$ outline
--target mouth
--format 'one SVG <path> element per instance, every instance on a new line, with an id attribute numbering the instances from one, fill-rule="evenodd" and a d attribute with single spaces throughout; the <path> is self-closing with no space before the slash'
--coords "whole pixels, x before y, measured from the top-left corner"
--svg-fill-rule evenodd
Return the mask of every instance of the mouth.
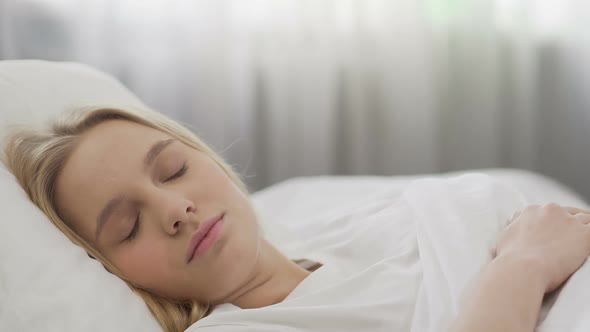
<path id="1" fill-rule="evenodd" d="M 218 238 L 223 224 L 225 213 L 219 215 L 211 218 L 202 223 L 198 229 L 191 235 L 186 253 L 186 262 L 188 263 L 197 257 L 205 253 L 209 248 L 213 246 Z"/>

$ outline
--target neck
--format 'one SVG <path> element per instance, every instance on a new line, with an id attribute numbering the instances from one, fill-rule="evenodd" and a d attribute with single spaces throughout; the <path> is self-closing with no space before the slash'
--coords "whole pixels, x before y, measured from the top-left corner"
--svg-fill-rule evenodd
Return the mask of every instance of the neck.
<path id="1" fill-rule="evenodd" d="M 262 239 L 258 259 L 253 268 L 252 272 L 246 280 L 234 291 L 223 299 L 220 303 L 231 303 L 241 308 L 255 308 L 262 307 L 278 303 L 283 300 L 311 273 L 290 260 L 270 244 L 266 240 Z"/>

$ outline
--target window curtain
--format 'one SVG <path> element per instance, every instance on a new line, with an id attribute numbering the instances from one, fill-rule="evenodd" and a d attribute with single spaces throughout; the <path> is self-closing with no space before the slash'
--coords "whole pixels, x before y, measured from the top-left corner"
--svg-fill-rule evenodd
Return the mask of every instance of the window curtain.
<path id="1" fill-rule="evenodd" d="M 221 154 L 242 174 L 252 190 L 295 176 L 372 174 L 379 175 L 417 174 L 490 167 L 514 167 L 527 169 L 553 176 L 590 198 L 590 148 L 590 96 L 586 88 L 590 82 L 590 34 L 590 3 L 580 0 L 246 0 L 177 1 L 173 0 L 126 1 L 116 0 L 0 0 L 0 58 L 37 58 L 83 62 L 113 74 L 150 105 L 189 126 Z"/>

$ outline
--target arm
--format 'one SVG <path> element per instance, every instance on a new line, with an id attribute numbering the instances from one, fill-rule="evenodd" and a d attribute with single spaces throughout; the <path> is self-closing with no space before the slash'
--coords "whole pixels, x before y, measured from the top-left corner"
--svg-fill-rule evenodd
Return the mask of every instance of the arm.
<path id="1" fill-rule="evenodd" d="M 487 265 L 477 278 L 464 305 L 463 311 L 458 317 L 451 329 L 454 332 L 472 331 L 487 332 L 497 331 L 510 332 L 534 331 L 545 290 L 544 284 L 538 273 L 530 273 L 537 270 L 534 265 L 517 258 L 500 257 L 495 259 Z"/>
<path id="2" fill-rule="evenodd" d="M 496 249 L 497 256 L 483 269 L 468 292 L 466 300 L 451 328 L 452 332 L 478 331 L 483 332 L 531 332 L 535 329 L 544 294 L 553 291 L 566 281 L 584 262 L 590 254 L 590 212 L 581 209 L 565 208 L 555 204 L 549 204 L 544 206 L 530 206 L 517 216 L 514 220 L 500 235 Z"/>

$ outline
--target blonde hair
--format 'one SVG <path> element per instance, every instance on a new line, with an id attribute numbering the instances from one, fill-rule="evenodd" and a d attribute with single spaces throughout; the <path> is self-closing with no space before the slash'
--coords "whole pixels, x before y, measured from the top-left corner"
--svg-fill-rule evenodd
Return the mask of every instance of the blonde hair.
<path id="1" fill-rule="evenodd" d="M 94 107 L 66 112 L 63 116 L 45 129 L 18 129 L 8 135 L 4 151 L 3 161 L 24 189 L 31 200 L 45 213 L 54 225 L 76 244 L 85 249 L 89 255 L 101 262 L 106 269 L 126 282 L 131 289 L 142 298 L 155 318 L 166 332 L 182 332 L 195 322 L 209 314 L 212 307 L 208 304 L 199 303 L 195 300 L 181 302 L 160 296 L 139 287 L 124 277 L 122 273 L 91 245 L 77 234 L 73 230 L 60 216 L 55 203 L 55 181 L 64 164 L 83 133 L 94 126 L 107 120 L 120 119 L 135 122 L 159 130 L 204 153 L 214 160 L 237 186 L 247 193 L 247 187 L 227 163 L 193 133 L 178 123 L 159 113 L 149 109 L 129 107 L 122 108 L 98 108 Z"/>

